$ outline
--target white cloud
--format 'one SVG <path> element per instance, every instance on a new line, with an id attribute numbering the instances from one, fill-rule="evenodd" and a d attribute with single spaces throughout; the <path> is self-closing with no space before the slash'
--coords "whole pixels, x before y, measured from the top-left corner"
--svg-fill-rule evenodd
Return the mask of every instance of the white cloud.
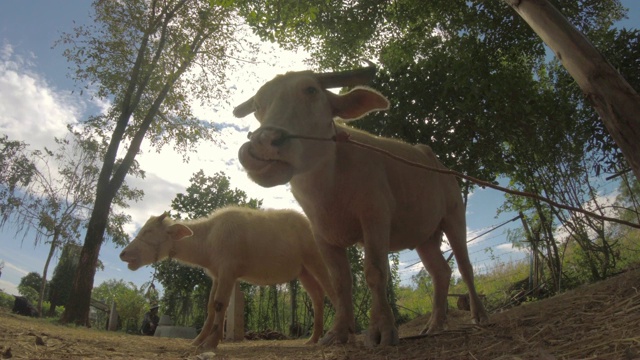
<path id="1" fill-rule="evenodd" d="M 588 211 L 608 217 L 617 218 L 616 210 L 613 205 L 620 192 L 616 189 L 609 189 L 612 187 L 616 186 L 615 183 L 608 183 L 606 187 L 601 185 L 599 193 L 596 196 L 595 200 L 590 200 L 582 204 L 581 208 Z M 561 224 L 554 230 L 554 237 L 561 242 L 568 240 L 572 233 L 569 228 L 564 226 Z M 592 239 L 596 239 L 600 236 L 594 229 L 587 227 L 587 235 Z M 583 219 L 587 217 L 587 215 L 577 212 L 573 215 L 578 218 Z M 613 224 L 609 222 L 605 222 L 605 228 L 607 228 Z M 597 178 L 594 182 L 598 182 Z"/>
<path id="2" fill-rule="evenodd" d="M 17 289 L 17 285 L 8 281 L 0 279 L 0 289 L 7 293 L 11 295 L 19 295 L 19 293 Z"/>
<path id="3" fill-rule="evenodd" d="M 33 70 L 32 56 L 26 57 L 16 54 L 11 46 L 5 44 L 0 51 L 0 131 L 8 135 L 11 140 L 21 140 L 38 148 L 44 146 L 53 147 L 53 137 L 63 137 L 66 133 L 66 124 L 77 122 L 79 115 L 84 108 L 83 103 L 77 98 L 66 92 L 59 90 L 47 83 L 46 79 Z"/>
<path id="4" fill-rule="evenodd" d="M 146 174 L 145 179 L 127 177 L 126 182 L 145 191 L 144 199 L 125 210 L 133 217 L 133 222 L 126 230 L 132 233 L 151 215 L 160 213 L 170 208 L 170 203 L 177 193 L 185 190 L 191 176 L 202 168 L 208 176 L 220 171 L 230 177 L 232 186 L 246 191 L 250 197 L 263 199 L 263 206 L 269 208 L 298 208 L 287 187 L 283 186 L 267 189 L 258 186 L 249 179 L 237 160 L 237 151 L 245 139 L 250 128 L 257 128 L 258 124 L 252 116 L 241 119 L 234 118 L 232 114 L 233 105 L 242 102 L 252 95 L 265 82 L 277 75 L 295 68 L 303 69 L 302 56 L 291 56 L 273 48 L 269 43 L 262 46 L 263 54 L 270 54 L 257 64 L 245 64 L 238 68 L 231 78 L 235 84 L 228 103 L 222 101 L 220 106 L 214 109 L 200 105 L 196 100 L 192 105 L 196 116 L 214 123 L 220 128 L 218 143 L 204 142 L 198 145 L 194 152 L 190 153 L 188 162 L 183 162 L 182 156 L 173 150 L 173 146 L 169 144 L 158 154 L 146 140 L 142 146 L 143 152 L 136 157 Z M 94 99 L 89 104 L 80 98 L 58 90 L 48 82 L 43 75 L 36 72 L 35 57 L 17 54 L 11 45 L 5 44 L 0 50 L 0 130 L 14 140 L 22 140 L 36 148 L 54 147 L 53 138 L 66 135 L 66 124 L 77 122 L 91 104 L 92 111 L 104 112 L 110 103 Z M 285 63 L 277 61 L 287 59 Z"/>
<path id="5" fill-rule="evenodd" d="M 30 272 L 12 263 L 4 261 L 4 267 L 3 272 L 5 276 L 8 271 L 8 270 L 23 276 L 27 275 Z"/>
<path id="6" fill-rule="evenodd" d="M 525 248 L 520 248 L 516 247 L 511 243 L 504 243 L 499 245 L 498 246 L 497 244 L 496 249 L 501 250 L 507 252 L 509 252 L 513 251 L 526 253 L 530 251 L 529 250 Z"/>
<path id="7" fill-rule="evenodd" d="M 28 274 L 29 272 L 21 267 L 5 260 L 1 260 L 4 262 L 4 267 L 2 270 L 2 279 L 0 279 L 0 288 L 7 293 L 14 295 L 19 295 L 17 288 L 17 286 L 21 278 Z"/>

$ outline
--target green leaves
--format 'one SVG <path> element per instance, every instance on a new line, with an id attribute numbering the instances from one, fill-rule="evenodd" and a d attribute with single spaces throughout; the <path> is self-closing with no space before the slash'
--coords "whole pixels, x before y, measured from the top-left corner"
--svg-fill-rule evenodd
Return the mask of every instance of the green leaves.
<path id="1" fill-rule="evenodd" d="M 216 209 L 231 205 L 238 205 L 247 206 L 253 208 L 258 208 L 262 205 L 262 200 L 254 199 L 248 199 L 247 194 L 243 191 L 239 189 L 231 189 L 230 179 L 222 172 L 218 172 L 211 177 L 205 175 L 203 170 L 200 170 L 191 177 L 189 186 L 186 190 L 186 194 L 179 193 L 172 202 L 172 208 L 178 212 L 178 216 L 190 219 L 194 219 L 207 216 Z"/>
<path id="2" fill-rule="evenodd" d="M 29 155 L 25 150 L 28 145 L 21 141 L 9 140 L 8 135 L 0 135 L 0 225 L 4 223 L 12 212 L 22 203 L 16 191 L 21 187 L 28 186 L 31 182 L 36 170 L 35 166 Z"/>
<path id="3" fill-rule="evenodd" d="M 96 188 L 96 197 L 89 224 L 84 246 L 87 261 L 82 262 L 75 282 L 77 286 L 63 317 L 63 322 L 87 323 L 89 307 L 87 299 L 91 290 L 95 268 L 105 232 L 117 243 L 123 244 L 127 236 L 121 227 L 129 218 L 112 213 L 112 204 L 125 205 L 125 200 L 138 198 L 142 193 L 122 186 L 127 175 L 144 176 L 135 159 L 145 138 L 158 150 L 170 143 L 186 160 L 188 151 L 199 140 L 213 141 L 214 128 L 206 125 L 193 115 L 190 102 L 195 98 L 206 102 L 226 96 L 225 72 L 234 53 L 240 51 L 247 41 L 235 37 L 239 25 L 232 7 L 216 6 L 217 2 L 186 0 L 153 1 L 140 0 L 124 1 L 97 0 L 93 4 L 93 23 L 75 28 L 73 33 L 64 33 L 56 45 L 64 47 L 63 54 L 75 67 L 73 77 L 81 88 L 90 90 L 91 95 L 107 101 L 111 105 L 103 114 L 95 116 L 85 123 L 85 133 L 95 137 L 103 147 L 102 163 Z M 109 215 L 115 221 L 109 222 Z"/>
<path id="4" fill-rule="evenodd" d="M 147 302 L 143 290 L 136 287 L 133 283 L 122 280 L 111 279 L 104 282 L 100 285 L 93 289 L 92 298 L 99 300 L 105 303 L 109 306 L 115 302 L 119 317 L 119 322 L 124 325 L 125 330 L 130 332 L 137 333 L 144 315 L 145 309 Z"/>
<path id="5" fill-rule="evenodd" d="M 76 28 L 73 33 L 65 33 L 55 45 L 64 47 L 63 54 L 75 67 L 75 78 L 79 86 L 91 90 L 91 95 L 110 100 L 112 107 L 105 116 L 105 121 L 112 123 L 120 122 L 123 132 L 114 134 L 112 141 L 116 143 L 142 136 L 152 140 L 152 145 L 159 149 L 170 142 L 176 144 L 176 149 L 186 155 L 191 146 L 201 140 L 212 141 L 214 129 L 201 123 L 192 115 L 190 103 L 194 98 L 206 102 L 226 96 L 225 70 L 230 64 L 227 54 L 239 51 L 244 44 L 244 40 L 234 38 L 237 26 L 233 22 L 234 15 L 227 2 L 174 1 L 161 3 L 140 1 L 127 2 L 95 1 L 94 23 Z M 91 122 L 87 125 L 106 125 Z M 183 75 L 192 69 L 188 76 Z"/>

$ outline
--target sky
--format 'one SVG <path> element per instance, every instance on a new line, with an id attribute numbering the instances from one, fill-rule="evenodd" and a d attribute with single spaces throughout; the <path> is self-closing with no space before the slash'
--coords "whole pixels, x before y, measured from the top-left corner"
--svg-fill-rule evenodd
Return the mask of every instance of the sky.
<path id="1" fill-rule="evenodd" d="M 21 140 L 31 145 L 33 149 L 54 148 L 53 138 L 66 136 L 66 124 L 78 122 L 104 109 L 108 104 L 79 93 L 78 88 L 68 76 L 70 66 L 62 55 L 62 49 L 52 46 L 63 32 L 71 32 L 74 26 L 89 21 L 90 0 L 41 1 L 0 1 L 0 134 L 7 134 L 11 140 Z M 285 52 L 269 44 L 264 44 L 257 64 L 245 64 L 229 76 L 230 100 L 210 107 L 194 105 L 194 112 L 200 118 L 215 124 L 220 130 L 216 143 L 203 143 L 191 154 L 188 163 L 168 145 L 159 154 L 145 142 L 137 159 L 147 174 L 145 179 L 127 178 L 128 183 L 145 191 L 145 197 L 126 210 L 134 221 L 125 228 L 133 237 L 148 217 L 169 210 L 171 201 L 177 193 L 184 192 L 192 175 L 202 168 L 210 176 L 221 170 L 230 178 L 232 187 L 244 190 L 250 197 L 262 199 L 264 208 L 299 208 L 286 185 L 265 189 L 251 182 L 237 160 L 237 152 L 240 145 L 245 142 L 248 131 L 257 128 L 257 123 L 252 116 L 237 120 L 231 113 L 232 107 L 247 99 L 264 83 L 278 74 L 290 71 L 305 70 L 303 53 Z M 14 227 L 7 226 L 0 230 L 0 262 L 4 261 L 4 268 L 0 277 L 0 289 L 12 294 L 18 294 L 17 286 L 24 275 L 33 271 L 41 274 L 48 251 L 48 244 L 34 245 L 33 234 L 17 235 Z M 513 213 L 496 214 L 505 197 L 494 189 L 479 189 L 470 196 L 467 211 L 467 223 L 469 239 L 513 218 Z M 502 261 L 525 259 L 527 252 L 511 248 L 506 239 L 506 230 L 520 226 L 520 222 L 513 222 L 479 238 L 468 246 L 475 267 L 479 269 L 490 264 L 485 248 L 492 247 Z M 96 273 L 94 287 L 109 279 L 124 279 L 138 286 L 152 279 L 152 268 L 147 266 L 133 272 L 117 256 L 123 250 L 106 241 L 99 254 L 105 268 Z M 421 264 L 410 266 L 418 261 L 417 253 L 407 250 L 400 253 L 400 273 L 403 284 L 410 284 L 410 277 L 421 269 Z M 618 25 L 637 29 L 640 17 L 640 0 L 622 0 L 623 5 L 630 9 L 627 19 Z M 49 279 L 58 261 L 59 251 L 49 267 Z"/>

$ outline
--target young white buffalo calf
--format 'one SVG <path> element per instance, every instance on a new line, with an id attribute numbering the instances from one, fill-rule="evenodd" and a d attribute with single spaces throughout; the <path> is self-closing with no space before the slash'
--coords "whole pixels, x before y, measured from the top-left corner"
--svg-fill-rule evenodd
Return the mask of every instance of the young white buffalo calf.
<path id="1" fill-rule="evenodd" d="M 166 213 L 157 217 L 152 216 L 141 229 L 138 235 L 120 254 L 120 258 L 128 264 L 129 269 L 133 270 L 169 257 L 185 263 L 202 267 L 214 279 L 208 303 L 208 315 L 202 330 L 192 344 L 207 349 L 215 349 L 222 337 L 224 315 L 236 280 L 240 279 L 256 285 L 270 285 L 284 283 L 297 277 L 311 298 L 314 311 L 314 330 L 308 344 L 317 342 L 323 331 L 323 301 L 325 291 L 333 303 L 334 293 L 326 267 L 316 246 L 308 220 L 301 214 L 291 210 L 258 210 L 236 207 L 230 207 L 216 211 L 208 217 L 190 221 L 176 221 L 168 217 Z"/>

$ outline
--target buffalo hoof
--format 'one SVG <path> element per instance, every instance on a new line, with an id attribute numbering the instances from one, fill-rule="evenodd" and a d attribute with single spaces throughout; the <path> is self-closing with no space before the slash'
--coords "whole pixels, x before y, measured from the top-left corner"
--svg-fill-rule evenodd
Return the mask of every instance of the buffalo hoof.
<path id="1" fill-rule="evenodd" d="M 391 328 L 385 329 L 379 329 L 375 327 L 369 328 L 366 334 L 365 339 L 365 346 L 372 348 L 378 346 L 395 346 L 399 344 L 399 337 L 397 328 L 394 326 L 389 327 Z"/>
<path id="2" fill-rule="evenodd" d="M 349 335 L 348 331 L 341 331 L 339 332 L 335 330 L 331 330 L 325 334 L 325 336 L 320 339 L 318 343 L 321 345 L 325 346 L 337 344 L 346 344 L 349 339 Z"/>

